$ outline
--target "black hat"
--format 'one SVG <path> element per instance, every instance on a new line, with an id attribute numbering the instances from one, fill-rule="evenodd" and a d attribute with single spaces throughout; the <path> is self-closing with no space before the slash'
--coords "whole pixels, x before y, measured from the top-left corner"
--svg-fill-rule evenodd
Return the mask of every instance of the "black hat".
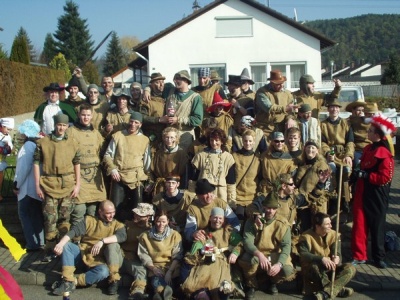
<path id="1" fill-rule="evenodd" d="M 196 182 L 195 193 L 199 195 L 204 195 L 215 190 L 215 186 L 212 184 L 206 179 L 200 179 Z"/>
<path id="2" fill-rule="evenodd" d="M 73 76 L 68 83 L 68 88 L 67 86 L 68 90 L 71 86 L 77 86 L 80 92 L 81 90 L 81 86 L 79 80 L 76 76 Z"/>
<path id="3" fill-rule="evenodd" d="M 59 91 L 59 92 L 64 90 L 66 88 L 62 86 L 61 86 L 56 82 L 54 83 L 50 83 L 50 85 L 43 88 L 44 93 L 45 92 L 52 91 Z"/>
<path id="4" fill-rule="evenodd" d="M 225 85 L 234 84 L 240 86 L 241 86 L 242 82 L 241 76 L 235 75 L 229 75 L 229 79 L 228 82 L 225 82 Z"/>

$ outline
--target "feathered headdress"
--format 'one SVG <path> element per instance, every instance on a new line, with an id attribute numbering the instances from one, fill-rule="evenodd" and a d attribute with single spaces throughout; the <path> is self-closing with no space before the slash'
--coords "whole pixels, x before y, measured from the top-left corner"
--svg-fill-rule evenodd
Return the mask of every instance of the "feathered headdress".
<path id="1" fill-rule="evenodd" d="M 371 119 L 371 124 L 381 129 L 382 131 L 385 135 L 389 135 L 396 130 L 396 126 L 393 121 L 389 118 L 384 116 L 385 115 L 378 114 L 376 115 L 374 115 Z"/>

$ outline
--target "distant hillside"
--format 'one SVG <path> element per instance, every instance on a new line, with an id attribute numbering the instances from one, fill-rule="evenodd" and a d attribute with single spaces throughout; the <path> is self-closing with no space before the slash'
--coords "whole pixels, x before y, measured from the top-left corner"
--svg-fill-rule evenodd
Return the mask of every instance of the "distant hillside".
<path id="1" fill-rule="evenodd" d="M 361 63 L 378 63 L 389 60 L 389 54 L 395 51 L 400 54 L 400 14 L 386 14 L 382 15 L 374 14 L 369 14 L 350 18 L 338 19 L 320 20 L 305 22 L 304 25 L 318 32 L 319 32 L 340 44 L 322 54 L 322 67 L 326 67 L 330 66 L 330 61 L 333 60 L 338 69 L 343 65 L 349 65 L 352 61 L 357 65 Z"/>

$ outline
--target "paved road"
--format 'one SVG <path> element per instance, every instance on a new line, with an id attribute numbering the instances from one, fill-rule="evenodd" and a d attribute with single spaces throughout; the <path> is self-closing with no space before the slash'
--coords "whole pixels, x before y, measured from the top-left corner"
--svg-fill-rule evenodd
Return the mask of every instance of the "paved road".
<path id="1" fill-rule="evenodd" d="M 79 289 L 70 294 L 71 300 L 77 299 L 94 300 L 110 300 L 114 299 L 123 300 L 128 299 L 128 288 L 119 289 L 119 295 L 109 296 L 103 293 L 101 289 L 91 287 L 93 288 Z M 50 295 L 48 290 L 44 287 L 35 285 L 24 285 L 22 289 L 26 300 L 42 300 L 59 299 L 62 297 L 58 296 Z M 356 300 L 373 299 L 381 299 L 400 300 L 400 295 L 399 291 L 367 291 L 362 293 L 355 293 L 350 299 Z M 303 299 L 303 295 L 291 294 L 281 294 L 273 297 L 275 300 L 288 300 Z M 256 295 L 256 300 L 272 299 L 272 297 L 258 291 Z"/>

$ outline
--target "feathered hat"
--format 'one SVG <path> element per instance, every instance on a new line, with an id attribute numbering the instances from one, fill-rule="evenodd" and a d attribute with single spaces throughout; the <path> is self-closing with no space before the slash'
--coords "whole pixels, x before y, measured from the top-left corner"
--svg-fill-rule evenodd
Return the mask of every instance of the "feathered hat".
<path id="1" fill-rule="evenodd" d="M 372 117 L 373 118 L 368 119 L 370 120 L 366 119 L 366 122 L 370 121 L 371 124 L 381 129 L 382 131 L 385 135 L 389 135 L 396 130 L 396 126 L 391 119 L 385 116 L 380 114 L 377 114 Z"/>

